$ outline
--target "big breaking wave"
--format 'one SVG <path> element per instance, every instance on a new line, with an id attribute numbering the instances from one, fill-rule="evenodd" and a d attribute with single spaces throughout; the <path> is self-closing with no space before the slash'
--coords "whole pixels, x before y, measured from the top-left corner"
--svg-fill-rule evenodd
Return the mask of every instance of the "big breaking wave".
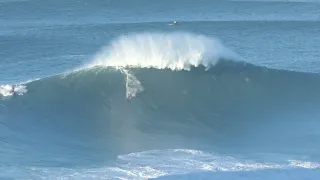
<path id="1" fill-rule="evenodd" d="M 153 68 L 160 69 L 183 70 L 189 70 L 193 67 L 203 66 L 207 70 L 214 66 L 221 59 L 237 60 L 242 59 L 237 54 L 222 45 L 222 43 L 217 39 L 203 35 L 183 32 L 176 32 L 174 33 L 144 33 L 124 35 L 114 40 L 100 51 L 92 61 L 69 72 L 62 74 L 62 77 L 66 77 L 71 73 L 81 71 L 84 73 L 89 70 L 93 70 L 97 67 L 111 67 L 117 69 L 125 75 L 127 93 L 126 94 L 127 98 L 133 97 L 144 89 L 140 82 L 134 75 L 130 73 L 130 68 Z M 0 95 L 5 96 L 11 96 L 10 91 L 12 85 L 0 85 Z M 17 88 L 18 95 L 22 95 L 28 91 L 25 85 L 27 83 L 20 83 L 15 85 Z"/>
<path id="2" fill-rule="evenodd" d="M 320 98 L 319 75 L 269 69 L 238 61 L 239 57 L 214 38 L 188 33 L 145 33 L 123 36 L 113 41 L 90 62 L 84 66 L 66 74 L 45 78 L 22 84 L 28 91 L 22 96 L 4 100 L 0 108 L 1 126 L 0 137 L 11 137 L 6 141 L 14 142 L 21 139 L 15 132 L 26 134 L 29 139 L 36 140 L 40 137 L 44 137 L 48 149 L 41 151 L 33 146 L 27 146 L 25 151 L 38 153 L 22 156 L 20 152 L 10 152 L 12 157 L 0 156 L 4 164 L 14 164 L 20 162 L 29 163 L 30 167 L 15 170 L 47 177 L 59 177 L 69 179 L 77 172 L 77 178 L 88 178 L 93 173 L 100 174 L 102 178 L 114 177 L 143 179 L 168 175 L 191 173 L 195 171 L 252 171 L 262 169 L 289 169 L 303 166 L 307 169 L 318 169 L 320 163 L 296 160 L 277 164 L 248 162 L 223 156 L 217 156 L 196 150 L 169 149 L 176 145 L 196 147 L 192 146 L 194 142 L 218 146 L 237 146 L 238 142 L 254 142 L 241 147 L 260 146 L 253 148 L 258 152 L 267 149 L 271 151 L 293 147 L 301 152 L 312 154 L 312 149 L 317 149 L 317 143 L 297 146 L 296 141 L 288 138 L 298 136 L 302 139 L 315 131 L 307 118 L 317 117 Z M 53 159 L 46 158 L 47 163 L 60 164 L 55 156 L 66 157 L 61 163 L 72 164 L 76 160 L 64 149 L 76 147 L 76 143 L 66 140 L 66 137 L 77 137 L 77 140 L 86 142 L 85 147 L 90 147 L 93 152 L 101 152 L 99 148 L 95 149 L 95 142 L 105 142 L 108 146 L 102 147 L 103 157 L 117 154 L 119 159 L 130 162 L 132 166 L 120 164 L 115 167 L 84 169 L 62 169 L 34 167 L 34 159 L 39 159 L 54 154 Z M 174 156 L 152 165 L 148 160 L 160 156 L 167 157 Z M 51 140 L 61 135 L 62 144 L 48 143 L 47 139 Z M 180 156 L 189 158 L 194 164 L 187 164 L 176 158 Z M 104 161 L 102 157 L 95 158 L 92 152 L 86 158 Z M 167 150 L 159 150 L 138 152 L 148 147 Z M 36 133 L 31 132 L 34 126 L 38 127 Z M 176 168 L 166 165 L 175 162 Z M 283 134 L 284 127 L 288 131 Z M 301 122 L 301 117 L 307 119 Z M 256 129 L 263 132 L 256 133 Z M 10 131 L 13 126 L 15 131 Z M 133 97 L 132 101 L 127 101 Z"/>

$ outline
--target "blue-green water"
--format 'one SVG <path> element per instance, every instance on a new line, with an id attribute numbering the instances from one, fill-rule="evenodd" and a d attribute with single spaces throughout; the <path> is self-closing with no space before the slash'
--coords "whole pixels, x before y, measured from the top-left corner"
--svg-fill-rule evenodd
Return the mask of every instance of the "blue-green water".
<path id="1" fill-rule="evenodd" d="M 152 0 L 126 1 L 76 1 L 0 0 L 0 178 L 6 179 L 220 179 L 317 179 L 320 175 L 320 135 L 319 130 L 320 72 L 320 3 L 316 1 L 264 1 L 211 1 L 207 0 L 193 1 L 156 1 Z M 9 93 L 12 86 L 16 88 L 15 96 Z"/>

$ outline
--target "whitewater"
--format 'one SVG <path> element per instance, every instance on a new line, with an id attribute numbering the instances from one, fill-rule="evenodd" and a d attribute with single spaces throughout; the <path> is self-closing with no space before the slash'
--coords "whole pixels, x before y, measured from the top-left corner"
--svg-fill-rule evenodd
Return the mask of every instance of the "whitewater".
<path id="1" fill-rule="evenodd" d="M 320 175 L 320 151 L 319 114 L 320 97 L 319 52 L 320 40 L 318 20 L 320 4 L 316 1 L 200 1 L 196 4 L 192 1 L 146 1 L 136 2 L 86 1 L 50 2 L 5 0 L 0 2 L 0 39 L 0 167 L 0 179 L 185 179 L 275 179 L 288 180 L 317 179 Z M 15 86 L 15 95 L 9 92 Z M 173 20 L 179 21 L 176 25 L 172 25 Z"/>

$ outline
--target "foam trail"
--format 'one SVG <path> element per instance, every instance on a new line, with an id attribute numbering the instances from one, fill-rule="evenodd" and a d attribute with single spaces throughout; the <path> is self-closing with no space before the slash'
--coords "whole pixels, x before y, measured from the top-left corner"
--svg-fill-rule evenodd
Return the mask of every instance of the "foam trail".
<path id="1" fill-rule="evenodd" d="M 139 93 L 142 92 L 144 89 L 140 82 L 133 74 L 128 71 L 130 70 L 122 69 L 121 70 L 125 77 L 126 87 L 126 95 L 127 99 L 130 99 L 136 96 L 138 92 Z"/>
<path id="2" fill-rule="evenodd" d="M 189 33 L 179 33 L 150 33 L 132 34 L 120 37 L 111 43 L 110 45 L 103 49 L 89 65 L 89 67 L 97 66 L 120 67 L 128 67 L 155 68 L 162 69 L 169 68 L 173 70 L 188 70 L 193 66 L 197 67 L 197 66 L 202 65 L 208 68 L 216 64 L 218 60 L 223 58 L 228 59 L 237 59 L 237 55 L 223 46 L 218 40 L 207 36 Z"/>

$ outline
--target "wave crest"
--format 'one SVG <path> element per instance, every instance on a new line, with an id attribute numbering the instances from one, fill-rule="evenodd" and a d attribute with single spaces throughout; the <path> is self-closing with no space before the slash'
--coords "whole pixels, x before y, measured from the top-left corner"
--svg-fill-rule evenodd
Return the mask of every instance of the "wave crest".
<path id="1" fill-rule="evenodd" d="M 122 36 L 111 42 L 111 44 L 104 48 L 89 65 L 89 67 L 97 66 L 120 67 L 132 67 L 151 68 L 164 69 L 168 68 L 174 70 L 189 70 L 193 66 L 197 67 L 202 65 L 208 68 L 216 64 L 219 59 L 237 59 L 237 55 L 227 48 L 223 46 L 221 42 L 214 38 L 203 35 L 194 34 L 192 33 L 177 32 L 173 33 L 147 33 L 133 34 Z"/>

